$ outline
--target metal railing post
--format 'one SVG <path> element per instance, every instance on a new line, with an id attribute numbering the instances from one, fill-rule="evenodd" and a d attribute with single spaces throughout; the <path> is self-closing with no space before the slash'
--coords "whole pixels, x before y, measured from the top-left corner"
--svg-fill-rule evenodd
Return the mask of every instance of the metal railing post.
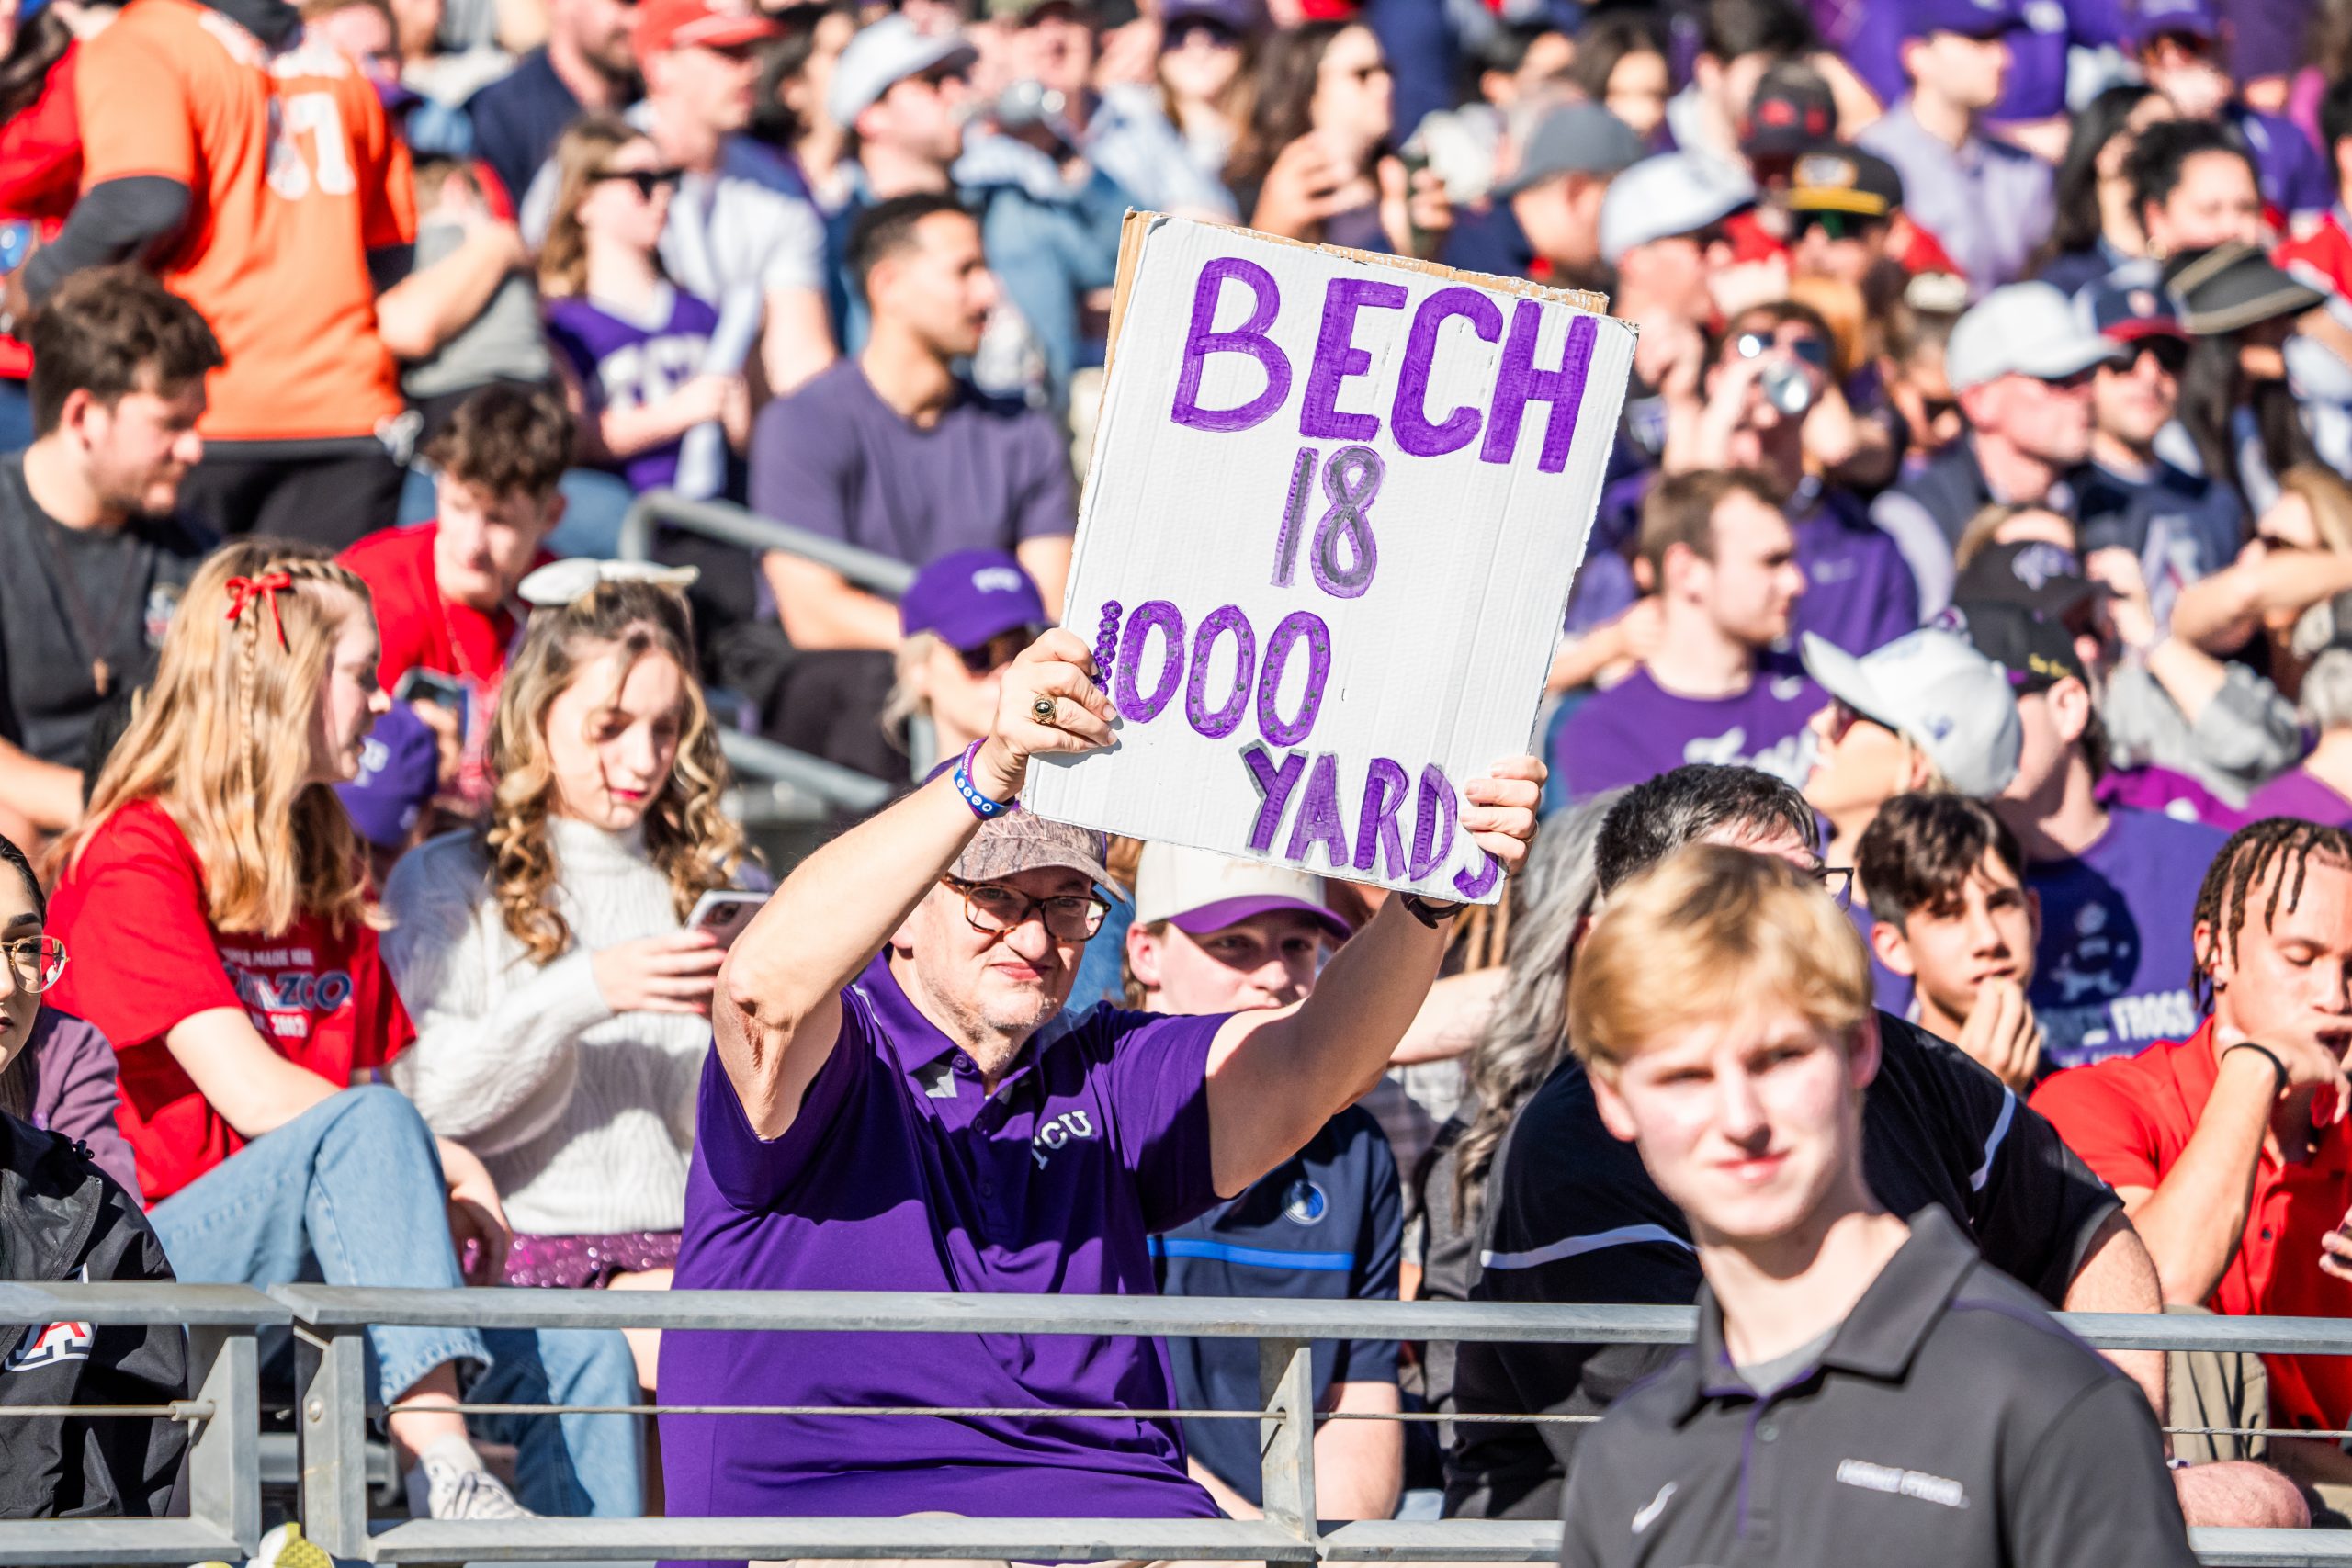
<path id="1" fill-rule="evenodd" d="M 1261 1504 L 1263 1517 L 1316 1546 L 1319 1541 L 1313 1454 L 1315 1405 L 1312 1347 L 1308 1341 L 1272 1338 L 1260 1341 L 1261 1391 L 1269 1416 L 1261 1425 Z"/>
<path id="2" fill-rule="evenodd" d="M 367 1400 L 365 1331 L 346 1326 L 323 1328 L 300 1324 L 296 1326 L 302 1520 L 306 1536 L 335 1558 L 373 1560 L 368 1521 L 365 1440 Z"/>
<path id="3" fill-rule="evenodd" d="M 190 1516 L 221 1530 L 247 1557 L 258 1551 L 261 1529 L 258 1443 L 258 1354 L 254 1329 L 201 1325 L 188 1329 L 193 1399 L 211 1407 L 198 1427 L 187 1455 Z"/>

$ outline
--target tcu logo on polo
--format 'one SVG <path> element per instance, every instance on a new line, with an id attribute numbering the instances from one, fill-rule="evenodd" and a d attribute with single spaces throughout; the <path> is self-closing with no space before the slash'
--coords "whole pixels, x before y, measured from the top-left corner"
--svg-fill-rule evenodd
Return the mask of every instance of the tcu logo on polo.
<path id="1" fill-rule="evenodd" d="M 1088 1113 L 1083 1109 L 1066 1112 L 1044 1123 L 1033 1138 L 1032 1156 L 1039 1168 L 1046 1168 L 1051 1153 L 1073 1138 L 1093 1139 L 1096 1135 Z"/>

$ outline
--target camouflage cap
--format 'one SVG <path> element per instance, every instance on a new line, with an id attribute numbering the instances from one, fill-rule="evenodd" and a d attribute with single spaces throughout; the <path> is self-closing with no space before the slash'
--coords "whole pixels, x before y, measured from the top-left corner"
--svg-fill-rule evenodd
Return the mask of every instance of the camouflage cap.
<path id="1" fill-rule="evenodd" d="M 1105 836 L 1097 831 L 1046 819 L 1023 809 L 986 821 L 950 869 L 950 875 L 967 882 L 992 881 L 1038 868 L 1061 867 L 1078 871 L 1103 888 L 1119 892 L 1104 863 L 1108 847 Z"/>

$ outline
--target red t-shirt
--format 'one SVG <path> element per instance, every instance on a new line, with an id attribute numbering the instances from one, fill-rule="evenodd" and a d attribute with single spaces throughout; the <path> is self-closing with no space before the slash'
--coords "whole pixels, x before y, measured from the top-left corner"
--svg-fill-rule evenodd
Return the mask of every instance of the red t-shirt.
<path id="1" fill-rule="evenodd" d="M 70 953 L 66 971 L 47 999 L 97 1027 L 114 1043 L 120 1066 L 118 1123 L 133 1150 L 147 1202 L 165 1199 L 243 1148 L 243 1140 L 201 1095 L 163 1041 L 168 1030 L 197 1012 L 242 1006 L 264 1038 L 289 1060 L 342 1087 L 388 1062 L 413 1040 L 414 1031 L 380 956 L 376 931 L 358 922 L 338 936 L 322 920 L 304 916 L 287 931 L 267 937 L 216 931 L 206 914 L 201 865 L 178 825 L 156 804 L 141 801 L 118 810 L 94 835 L 51 898 L 48 924 Z"/>
<path id="2" fill-rule="evenodd" d="M 2218 1078 L 2210 1019 L 2187 1043 L 2160 1042 L 2140 1053 L 2057 1073 L 2030 1100 L 2081 1158 L 2113 1187 L 2154 1189 L 2180 1157 Z M 2320 1270 L 2321 1238 L 2337 1227 L 2352 1206 L 2352 1124 L 2335 1122 L 2322 1134 L 2314 1157 L 2307 1164 L 2282 1165 L 2266 1150 L 2258 1160 L 2243 1241 L 2207 1303 L 2222 1315 L 2352 1316 L 2352 1286 Z M 2352 1358 L 2267 1355 L 2272 1423 L 2283 1427 L 2337 1430 L 2352 1416 Z"/>
<path id="3" fill-rule="evenodd" d="M 466 736 L 457 794 L 469 802 L 487 803 L 490 792 L 486 751 L 507 660 L 519 637 L 517 618 L 503 607 L 492 614 L 444 600 L 437 587 L 433 558 L 438 523 L 429 522 L 375 533 L 345 550 L 341 560 L 367 582 L 373 597 L 382 650 L 378 674 L 386 691 L 396 691 L 401 677 L 417 667 L 459 679 L 468 694 Z M 535 566 L 555 558 L 542 551 Z"/>
<path id="4" fill-rule="evenodd" d="M 2346 231 L 2342 208 L 2326 215 L 2311 232 L 2290 240 L 2276 250 L 2272 260 L 2283 269 L 2300 261 L 2320 276 L 2329 287 L 2341 294 L 2352 289 L 2352 235 Z"/>

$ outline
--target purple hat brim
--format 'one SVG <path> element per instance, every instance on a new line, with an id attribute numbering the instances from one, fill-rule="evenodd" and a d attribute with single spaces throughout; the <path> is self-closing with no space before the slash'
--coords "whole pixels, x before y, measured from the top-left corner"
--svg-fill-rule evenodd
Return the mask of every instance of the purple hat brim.
<path id="1" fill-rule="evenodd" d="M 1259 895 L 1229 898 L 1201 906 L 1170 917 L 1170 923 L 1192 936 L 1204 936 L 1264 914 L 1275 912 L 1298 912 L 1319 920 L 1337 941 L 1344 941 L 1352 933 L 1350 925 L 1334 911 L 1325 906 L 1282 895 Z"/>

